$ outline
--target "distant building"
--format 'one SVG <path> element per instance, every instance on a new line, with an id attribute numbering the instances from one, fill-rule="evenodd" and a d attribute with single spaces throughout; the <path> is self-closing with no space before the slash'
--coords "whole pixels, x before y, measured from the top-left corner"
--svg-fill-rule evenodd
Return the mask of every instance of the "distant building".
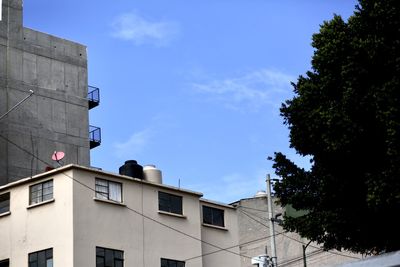
<path id="1" fill-rule="evenodd" d="M 0 120 L 0 185 L 43 172 L 46 168 L 57 167 L 57 162 L 52 162 L 51 157 L 55 150 L 65 152 L 64 164 L 72 163 L 85 166 L 90 166 L 90 148 L 97 146 L 100 142 L 100 133 L 98 128 L 91 129 L 91 137 L 89 141 L 89 130 L 88 109 L 95 106 L 100 102 L 97 88 L 91 88 L 88 99 L 87 55 L 86 46 L 23 27 L 22 0 L 1 0 L 0 39 L 0 117 L 20 101 L 30 94 L 30 90 L 34 91 L 34 95 L 16 109 Z"/>
<path id="2" fill-rule="evenodd" d="M 266 255 L 271 256 L 271 240 L 269 226 L 268 213 L 267 196 L 265 192 L 260 191 L 253 197 L 240 200 L 231 204 L 237 208 L 239 231 L 240 254 L 243 256 L 241 266 L 245 267 L 256 266 L 251 264 L 251 258 L 261 255 Z M 361 255 L 344 252 L 335 251 L 323 251 L 318 244 L 314 243 L 307 245 L 309 240 L 301 238 L 297 233 L 285 232 L 278 222 L 282 218 L 279 214 L 283 215 L 284 211 L 279 205 L 273 204 L 273 213 L 277 216 L 275 224 L 275 234 L 277 257 L 277 262 L 279 267 L 287 266 L 290 267 L 303 267 L 303 245 L 308 247 L 306 249 L 306 259 L 308 267 L 314 267 L 333 266 L 337 264 L 354 261 L 362 257 Z"/>
<path id="3" fill-rule="evenodd" d="M 236 209 L 232 206 L 203 199 L 201 193 L 162 184 L 160 174 L 155 167 L 144 168 L 142 180 L 140 179 L 75 165 L 69 165 L 14 182 L 0 187 L 0 267 L 65 267 L 144 266 L 155 267 L 212 267 L 219 266 L 240 267 L 239 247 L 231 247 L 239 243 Z"/>

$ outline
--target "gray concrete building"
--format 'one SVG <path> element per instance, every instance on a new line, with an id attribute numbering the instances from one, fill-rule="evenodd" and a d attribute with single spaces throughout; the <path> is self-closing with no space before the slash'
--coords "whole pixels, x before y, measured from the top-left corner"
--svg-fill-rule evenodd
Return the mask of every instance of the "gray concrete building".
<path id="1" fill-rule="evenodd" d="M 51 167 L 57 167 L 58 163 L 51 160 L 52 155 L 56 150 L 65 152 L 64 164 L 72 163 L 86 166 L 90 166 L 90 147 L 96 146 L 100 141 L 99 136 L 92 135 L 93 141 L 89 141 L 89 132 L 88 109 L 98 104 L 98 99 L 89 104 L 88 99 L 87 55 L 85 46 L 80 44 L 23 27 L 23 17 L 22 0 L 2 0 L 0 28 L 0 116 L 6 113 L 19 102 L 30 94 L 30 89 L 35 93 L 0 121 L 0 185 L 15 181 L 22 178 L 40 173 Z"/>
<path id="2" fill-rule="evenodd" d="M 231 204 L 238 209 L 239 240 L 241 259 L 241 267 L 254 267 L 250 259 L 261 255 L 265 255 L 271 256 L 271 237 L 269 227 L 267 196 L 265 192 L 260 191 L 253 197 L 242 199 Z M 304 267 L 303 254 L 303 245 L 306 246 L 306 261 L 308 267 L 313 267 L 334 266 L 338 264 L 355 261 L 363 257 L 360 255 L 346 252 L 332 251 L 324 251 L 321 246 L 313 242 L 309 244 L 309 240 L 300 237 L 297 233 L 285 232 L 278 222 L 275 222 L 275 238 L 277 261 L 279 267 L 289 266 L 292 267 Z M 273 214 L 278 215 L 285 212 L 281 207 L 273 202 Z M 278 220 L 283 218 L 281 216 L 277 216 Z"/>

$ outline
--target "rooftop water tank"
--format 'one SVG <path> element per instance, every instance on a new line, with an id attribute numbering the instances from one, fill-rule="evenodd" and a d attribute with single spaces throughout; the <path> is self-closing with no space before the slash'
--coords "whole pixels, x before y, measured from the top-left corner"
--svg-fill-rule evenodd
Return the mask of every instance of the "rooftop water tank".
<path id="1" fill-rule="evenodd" d="M 254 196 L 256 198 L 263 197 L 267 197 L 267 193 L 264 191 L 261 190 L 257 192 Z"/>
<path id="2" fill-rule="evenodd" d="M 160 170 L 155 167 L 157 166 L 153 165 L 147 165 L 143 167 L 144 180 L 155 183 L 162 184 L 162 174 Z"/>
<path id="3" fill-rule="evenodd" d="M 119 169 L 119 174 L 129 176 L 134 178 L 143 179 L 143 167 L 136 162 L 138 161 L 132 160 L 127 160 L 124 165 L 122 165 Z"/>

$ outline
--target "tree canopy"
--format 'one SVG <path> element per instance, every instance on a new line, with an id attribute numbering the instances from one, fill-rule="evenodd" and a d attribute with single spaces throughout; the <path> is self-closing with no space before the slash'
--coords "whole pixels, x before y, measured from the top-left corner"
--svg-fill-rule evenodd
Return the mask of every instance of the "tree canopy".
<path id="1" fill-rule="evenodd" d="M 307 214 L 297 218 L 285 218 L 284 228 L 321 244 L 327 249 L 347 250 L 362 253 L 381 253 L 400 249 L 400 164 L 400 0 L 360 0 L 353 15 L 346 21 L 337 15 L 322 24 L 319 32 L 313 35 L 312 45 L 315 49 L 312 59 L 312 69 L 293 83 L 294 97 L 281 105 L 281 115 L 290 131 L 290 145 L 299 155 L 312 157 L 312 166 L 309 171 L 298 166 L 281 153 L 275 153 L 273 158 L 275 171 L 282 179 L 273 187 L 282 206 L 290 205 L 299 210 L 308 210 Z"/>

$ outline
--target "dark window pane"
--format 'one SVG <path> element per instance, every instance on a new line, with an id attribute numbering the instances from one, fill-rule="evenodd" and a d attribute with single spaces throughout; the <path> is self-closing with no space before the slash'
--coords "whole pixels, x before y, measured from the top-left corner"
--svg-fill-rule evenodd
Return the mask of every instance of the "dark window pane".
<path id="1" fill-rule="evenodd" d="M 219 226 L 224 227 L 224 211 L 220 209 L 204 206 L 203 207 L 203 223 Z"/>
<path id="2" fill-rule="evenodd" d="M 0 196 L 0 214 L 9 211 L 10 201 L 10 194 L 9 192 L 1 195 Z M 1 267 L 1 264 L 0 266 Z"/>
<path id="3" fill-rule="evenodd" d="M 123 261 L 122 260 L 118 260 L 118 258 L 115 262 L 115 267 L 123 267 Z"/>
<path id="4" fill-rule="evenodd" d="M 37 262 L 31 262 L 33 263 L 29 263 L 29 267 L 38 267 Z"/>
<path id="5" fill-rule="evenodd" d="M 182 214 L 182 198 L 183 197 L 170 194 L 163 192 L 159 192 L 159 210 L 178 214 Z"/>
<path id="6" fill-rule="evenodd" d="M 121 251 L 114 251 L 114 257 L 117 259 L 123 259 L 123 252 Z"/>
<path id="7" fill-rule="evenodd" d="M 53 257 L 53 253 L 52 249 L 48 249 L 47 251 L 46 249 L 46 258 L 49 259 Z"/>
<path id="8" fill-rule="evenodd" d="M 168 263 L 166 259 L 161 259 L 161 267 L 168 267 Z"/>
<path id="9" fill-rule="evenodd" d="M 9 267 L 9 260 L 3 260 L 1 261 L 0 262 L 0 267 Z"/>
<path id="10" fill-rule="evenodd" d="M 29 254 L 29 262 L 36 262 L 37 260 L 37 253 L 33 253 Z"/>
<path id="11" fill-rule="evenodd" d="M 113 250 L 107 249 L 105 251 L 105 265 L 108 267 L 114 267 L 114 255 Z"/>
<path id="12" fill-rule="evenodd" d="M 103 264 L 105 264 L 104 259 L 103 257 L 96 257 L 96 267 L 102 267 L 106 266 Z"/>
<path id="13" fill-rule="evenodd" d="M 38 252 L 38 267 L 46 267 L 46 262 L 45 251 L 40 251 L 42 252 Z"/>
<path id="14" fill-rule="evenodd" d="M 102 248 L 96 247 L 96 256 L 105 256 L 104 248 Z"/>

